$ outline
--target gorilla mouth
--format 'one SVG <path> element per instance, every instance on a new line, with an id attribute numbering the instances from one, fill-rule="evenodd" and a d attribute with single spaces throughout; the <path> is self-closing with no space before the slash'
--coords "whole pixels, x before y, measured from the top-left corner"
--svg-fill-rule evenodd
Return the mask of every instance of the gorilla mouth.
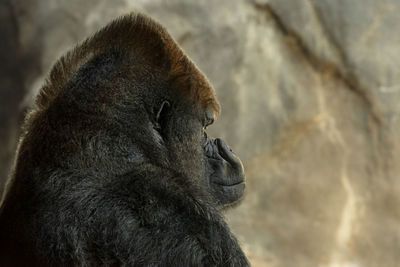
<path id="1" fill-rule="evenodd" d="M 221 191 L 223 192 L 224 196 L 231 196 L 229 197 L 233 199 L 229 202 L 233 202 L 238 199 L 243 195 L 245 188 L 245 182 L 243 181 L 241 182 L 236 184 L 230 185 L 222 185 L 218 184 L 220 188 Z"/>
<path id="2" fill-rule="evenodd" d="M 234 183 L 223 183 L 213 182 L 214 184 L 224 187 L 230 187 L 244 185 L 245 183 L 243 179 L 242 181 Z"/>

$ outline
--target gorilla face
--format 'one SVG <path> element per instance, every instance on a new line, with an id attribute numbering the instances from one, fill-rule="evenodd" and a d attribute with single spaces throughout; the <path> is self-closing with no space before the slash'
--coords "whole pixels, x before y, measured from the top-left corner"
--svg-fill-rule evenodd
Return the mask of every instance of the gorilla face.
<path id="1" fill-rule="evenodd" d="M 243 166 L 240 160 L 230 148 L 226 144 L 221 138 L 209 139 L 204 131 L 204 139 L 203 144 L 206 167 L 206 176 L 212 194 L 218 205 L 223 206 L 230 205 L 239 200 L 243 195 L 245 187 L 245 178 Z"/>
<path id="2" fill-rule="evenodd" d="M 204 174 L 198 177 L 200 184 L 206 184 L 206 191 L 211 194 L 213 201 L 220 207 L 228 207 L 236 203 L 242 198 L 245 188 L 245 178 L 244 169 L 241 161 L 222 139 L 218 138 L 209 138 L 206 132 L 206 128 L 214 122 L 215 113 L 211 112 L 209 107 L 198 115 L 190 112 L 190 108 L 186 106 L 182 109 L 186 115 L 191 114 L 185 117 L 182 113 L 177 112 L 177 109 L 168 101 L 163 101 L 156 115 L 156 124 L 154 128 L 161 134 L 160 138 L 164 140 L 166 144 L 166 150 L 173 151 L 171 158 L 175 169 L 180 170 L 185 169 L 198 170 L 186 175 L 190 177 L 196 176 L 196 174 Z M 173 131 L 173 129 L 179 129 L 179 131 Z M 180 159 L 178 163 L 175 159 Z"/>

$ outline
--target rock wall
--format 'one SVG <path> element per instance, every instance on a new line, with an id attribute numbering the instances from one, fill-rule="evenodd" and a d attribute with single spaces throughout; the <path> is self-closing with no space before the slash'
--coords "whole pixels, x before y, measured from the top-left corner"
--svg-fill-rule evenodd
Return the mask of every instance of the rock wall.
<path id="1" fill-rule="evenodd" d="M 0 134 L 0 142 L 14 149 L 15 129 L 15 123 L 4 122 L 4 113 L 17 112 L 16 101 L 8 102 L 14 92 L 29 91 L 22 105 L 29 105 L 53 62 L 66 50 L 117 16 L 132 11 L 145 12 L 160 21 L 206 74 L 214 85 L 222 106 L 222 114 L 211 130 L 211 134 L 224 137 L 244 161 L 248 180 L 247 196 L 241 205 L 225 215 L 254 266 L 400 266 L 400 163 L 400 105 L 400 36 L 397 32 L 400 16 L 400 3 L 395 0 L 336 0 L 234 0 L 169 0 L 84 0 L 57 1 L 47 0 L 11 0 L 3 9 L 12 13 L 0 12 L 0 19 L 10 21 L 10 26 L 0 28 L 11 41 L 10 48 L 2 49 L 2 57 L 15 50 L 17 61 L 24 71 L 14 66 L 11 70 L 21 76 L 1 89 Z M 13 65 L 1 63 L 1 69 Z M 8 153 L 2 162 L 10 162 Z M 7 27 L 15 27 L 16 31 L 9 31 Z"/>

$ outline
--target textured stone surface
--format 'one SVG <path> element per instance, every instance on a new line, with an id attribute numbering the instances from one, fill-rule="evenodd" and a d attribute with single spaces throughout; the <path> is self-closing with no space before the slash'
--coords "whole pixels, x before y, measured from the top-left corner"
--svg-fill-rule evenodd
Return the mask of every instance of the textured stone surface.
<path id="1" fill-rule="evenodd" d="M 19 53 L 20 47 L 18 41 L 18 27 L 10 7 L 6 2 L 0 2 L 0 36 L 7 36 L 0 43 L 0 51 L 6 51 L 0 54 L 0 139 L 0 178 L 5 178 L 10 167 L 18 136 L 17 133 L 17 126 L 21 118 L 20 114 L 19 105 L 24 94 L 23 85 L 21 81 L 22 75 L 19 64 L 23 61 Z M 0 179 L 0 194 L 2 188 L 3 180 L 5 179 Z"/>
<path id="2" fill-rule="evenodd" d="M 222 116 L 210 130 L 212 134 L 224 137 L 243 159 L 248 177 L 247 195 L 242 205 L 225 215 L 242 244 L 254 266 L 400 266 L 400 119 L 400 36 L 397 31 L 400 14 L 400 4 L 397 0 L 365 1 L 295 0 L 218 1 L 150 0 L 83 1 L 13 0 L 12 8 L 19 35 L 18 49 L 21 62 L 28 61 L 30 66 L 19 80 L 30 94 L 23 103 L 29 103 L 55 59 L 79 40 L 90 34 L 116 16 L 135 10 L 146 12 L 164 25 L 206 74 L 214 85 L 222 106 Z M 16 83 L 0 91 L 20 89 L 22 85 Z M 1 98 L 2 107 L 9 101 Z"/>

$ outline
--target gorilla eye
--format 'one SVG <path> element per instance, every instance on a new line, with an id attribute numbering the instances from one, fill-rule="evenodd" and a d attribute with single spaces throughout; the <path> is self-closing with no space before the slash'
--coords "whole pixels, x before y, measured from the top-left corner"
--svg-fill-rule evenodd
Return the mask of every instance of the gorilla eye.
<path id="1" fill-rule="evenodd" d="M 212 111 L 208 108 L 205 110 L 204 125 L 204 129 L 207 129 L 208 126 L 214 123 L 214 115 Z"/>
<path id="2" fill-rule="evenodd" d="M 213 124 L 214 120 L 215 119 L 211 119 L 207 121 L 206 121 L 204 126 L 203 129 L 206 130 L 209 125 Z"/>

